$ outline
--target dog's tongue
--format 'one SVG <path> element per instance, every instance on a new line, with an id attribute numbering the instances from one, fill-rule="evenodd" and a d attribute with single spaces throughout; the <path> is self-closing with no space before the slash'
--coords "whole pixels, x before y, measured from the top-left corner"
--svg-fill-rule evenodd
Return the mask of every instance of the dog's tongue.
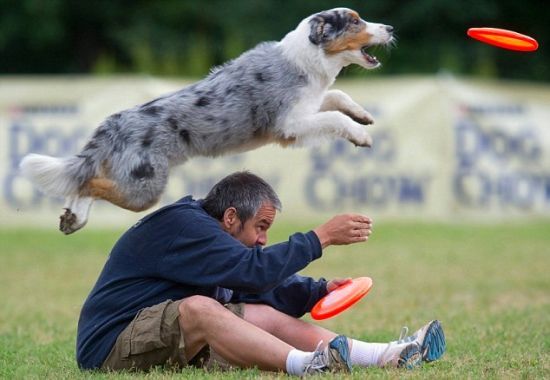
<path id="1" fill-rule="evenodd" d="M 374 56 L 373 56 L 366 54 L 366 58 L 368 62 L 373 64 L 377 64 L 379 63 L 378 59 Z"/>
<path id="2" fill-rule="evenodd" d="M 366 47 L 361 50 L 363 55 L 367 61 L 368 62 L 374 65 L 379 64 L 379 62 L 377 58 L 367 53 L 367 49 Z"/>

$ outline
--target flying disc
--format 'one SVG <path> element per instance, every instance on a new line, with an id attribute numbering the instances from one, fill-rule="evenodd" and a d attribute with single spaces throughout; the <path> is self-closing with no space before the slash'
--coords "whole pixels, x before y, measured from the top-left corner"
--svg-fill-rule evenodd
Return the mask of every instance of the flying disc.
<path id="1" fill-rule="evenodd" d="M 538 49 L 538 43 L 536 40 L 529 36 L 505 29 L 481 27 L 483 28 L 468 28 L 467 35 L 482 42 L 506 49 L 520 51 L 534 51 Z"/>
<path id="2" fill-rule="evenodd" d="M 349 282 L 342 285 L 329 293 L 315 304 L 311 311 L 312 318 L 319 320 L 326 319 L 334 316 L 349 308 L 360 300 L 364 296 L 368 293 L 372 286 L 372 279 L 369 277 L 360 277 L 354 279 Z"/>

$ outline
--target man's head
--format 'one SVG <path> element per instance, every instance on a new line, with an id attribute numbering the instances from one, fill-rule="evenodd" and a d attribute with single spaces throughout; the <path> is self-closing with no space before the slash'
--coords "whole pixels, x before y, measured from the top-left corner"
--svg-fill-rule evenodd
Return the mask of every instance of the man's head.
<path id="1" fill-rule="evenodd" d="M 259 177 L 249 172 L 245 171 L 231 174 L 220 181 L 212 188 L 205 198 L 202 205 L 206 212 L 220 222 L 224 230 L 247 246 L 262 245 L 267 244 L 267 231 L 273 222 L 277 211 L 281 211 L 281 202 L 272 187 Z"/>

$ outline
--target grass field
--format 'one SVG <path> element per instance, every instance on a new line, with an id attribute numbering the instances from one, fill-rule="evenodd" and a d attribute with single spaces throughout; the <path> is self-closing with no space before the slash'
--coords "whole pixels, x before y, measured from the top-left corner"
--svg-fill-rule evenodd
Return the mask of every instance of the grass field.
<path id="1" fill-rule="evenodd" d="M 376 225 L 373 236 L 367 244 L 327 249 L 322 259 L 312 264 L 304 273 L 328 278 L 367 275 L 373 278 L 374 286 L 370 294 L 352 309 L 321 324 L 350 336 L 371 341 L 396 340 L 402 325 L 408 325 L 412 331 L 432 318 L 441 319 L 446 332 L 448 348 L 442 360 L 411 371 L 356 368 L 348 378 L 361 379 L 367 376 L 375 378 L 550 378 L 550 222 L 485 226 L 408 224 Z M 84 230 L 66 238 L 56 231 L 0 230 L 0 378 L 111 378 L 116 379 L 144 377 L 154 379 L 181 378 L 183 373 L 159 370 L 146 374 L 105 374 L 78 371 L 75 361 L 75 331 L 81 305 L 95 281 L 111 247 L 120 232 Z M 270 374 L 252 370 L 208 373 L 187 368 L 182 376 L 192 378 L 227 378 L 231 379 L 285 377 L 281 374 Z M 271 242 L 284 240 L 291 232 L 314 227 L 285 224 L 281 218 L 271 234 Z"/>

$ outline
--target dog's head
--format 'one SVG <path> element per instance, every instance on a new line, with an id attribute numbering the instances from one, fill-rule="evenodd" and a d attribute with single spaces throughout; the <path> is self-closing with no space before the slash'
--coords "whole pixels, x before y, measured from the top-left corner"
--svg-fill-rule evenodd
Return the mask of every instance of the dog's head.
<path id="1" fill-rule="evenodd" d="M 369 54 L 367 51 L 370 47 L 377 45 L 387 45 L 392 43 L 393 39 L 393 26 L 367 22 L 360 18 L 357 12 L 346 8 L 336 8 L 331 10 L 321 12 L 309 17 L 308 21 L 310 28 L 309 40 L 313 44 L 322 49 L 327 56 L 341 59 L 343 67 L 352 64 L 357 64 L 367 69 L 371 69 L 379 67 L 380 63 L 376 57 Z"/>

